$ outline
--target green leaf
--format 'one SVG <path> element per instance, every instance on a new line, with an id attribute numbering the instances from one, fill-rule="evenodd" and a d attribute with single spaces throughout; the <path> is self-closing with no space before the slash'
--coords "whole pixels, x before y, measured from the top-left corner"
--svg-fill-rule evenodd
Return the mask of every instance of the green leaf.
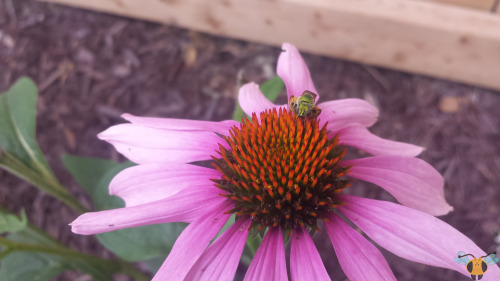
<path id="1" fill-rule="evenodd" d="M 214 241 L 221 235 L 230 227 L 235 223 L 236 215 L 234 214 L 232 214 L 224 225 L 218 233 L 211 241 L 212 242 Z"/>
<path id="2" fill-rule="evenodd" d="M 38 95 L 38 91 L 34 82 L 30 78 L 23 77 L 18 80 L 7 92 L 0 95 L 0 128 L 3 128 L 0 132 L 0 146 L 29 167 L 40 172 L 48 165 L 35 139 L 36 115 L 36 104 Z"/>
<path id="3" fill-rule="evenodd" d="M 1 167 L 27 181 L 48 194 L 62 201 L 77 211 L 84 212 L 85 208 L 63 187 L 60 184 L 50 168 L 35 138 L 36 122 L 36 105 L 38 94 L 36 86 L 31 79 L 25 77 L 19 79 L 8 91 L 0 95 L 0 167 Z"/>
<path id="4" fill-rule="evenodd" d="M 71 269 L 60 260 L 49 255 L 44 254 L 21 252 L 15 252 L 17 253 L 12 253 L 2 260 L 2 265 L 0 268 L 0 280 L 5 281 L 29 280 L 44 281 L 49 281 L 63 271 Z"/>
<path id="5" fill-rule="evenodd" d="M 267 98 L 269 101 L 274 102 L 279 95 L 283 89 L 285 85 L 283 81 L 279 76 L 276 76 L 271 79 L 263 83 L 260 87 L 260 89 Z"/>
<path id="6" fill-rule="evenodd" d="M 250 234 L 247 239 L 247 240 L 246 244 L 251 252 L 252 257 L 254 256 L 263 239 L 260 235 L 256 235 L 255 237 L 252 237 Z"/>
<path id="7" fill-rule="evenodd" d="M 115 196 L 109 195 L 108 187 L 113 177 L 121 171 L 134 165 L 130 161 L 122 164 L 108 160 L 68 155 L 62 155 L 62 163 L 75 179 L 80 186 L 90 195 L 93 200 L 94 205 L 97 210 L 101 210 L 112 209 L 124 206 L 123 200 Z"/>
<path id="8" fill-rule="evenodd" d="M 25 213 L 23 209 L 21 212 L 20 217 L 10 213 L 4 212 L 0 209 L 0 234 L 2 234 L 8 232 L 17 232 L 24 229 L 27 225 L 27 218 Z"/>
<path id="9" fill-rule="evenodd" d="M 285 85 L 283 81 L 278 75 L 268 80 L 262 84 L 261 83 L 260 89 L 269 101 L 274 102 L 279 95 L 283 89 Z M 239 122 L 245 117 L 245 114 L 241 108 L 237 99 L 236 102 L 236 106 L 233 115 L 232 119 Z M 239 82 L 238 89 L 242 86 Z"/>
<path id="10" fill-rule="evenodd" d="M 68 270 L 79 270 L 91 275 L 95 280 L 102 281 L 113 281 L 112 274 L 119 270 L 118 263 L 114 261 L 106 260 L 80 253 L 67 248 L 58 241 L 51 237 L 41 230 L 28 224 L 23 230 L 9 235 L 8 239 L 1 237 L 3 246 L 2 251 L 3 258 L 1 262 L 0 273 L 0 280 L 4 281 L 31 280 L 44 281 L 48 281 L 62 272 Z M 13 215 L 6 211 L 1 210 L 2 214 L 9 215 Z"/>
<path id="11" fill-rule="evenodd" d="M 246 115 L 241 108 L 238 101 L 236 101 L 235 109 L 233 113 L 232 120 L 234 120 L 239 122 L 243 121 L 242 120 Z"/>
<path id="12" fill-rule="evenodd" d="M 78 270 L 86 273 L 92 276 L 95 280 L 104 281 L 114 281 L 112 275 L 115 269 L 108 267 L 112 264 L 104 263 L 99 259 L 92 260 L 88 258 L 84 259 L 76 257 L 61 257 L 56 255 L 32 252 L 16 252 L 10 254 L 2 260 L 2 266 L 0 269 L 0 280 L 5 281 L 31 280 L 35 281 L 50 281 L 54 277 L 67 270 Z"/>
<path id="13" fill-rule="evenodd" d="M 148 268 L 153 275 L 155 275 L 165 260 L 166 258 L 166 256 L 160 256 L 146 261 L 145 262 L 145 263 Z"/>
<path id="14" fill-rule="evenodd" d="M 175 241 L 187 224 L 181 223 L 170 223 L 166 224 L 150 225 L 145 226 L 114 231 L 97 235 L 98 240 L 107 248 L 120 257 L 128 261 L 135 261 L 151 259 L 156 257 L 168 255 Z M 92 198 L 95 206 L 97 210 L 101 210 L 124 207 L 123 201 L 119 198 L 108 194 L 108 186 L 114 176 L 124 169 L 132 166 L 132 163 L 119 164 L 108 160 L 81 157 L 66 155 L 63 158 L 63 163 L 83 189 L 87 191 Z"/>
<path id="15" fill-rule="evenodd" d="M 98 240 L 107 248 L 113 252 L 118 256 L 128 261 L 140 261 L 168 255 L 170 252 L 177 238 L 182 232 L 187 225 L 183 223 L 169 223 L 167 224 L 150 225 L 139 227 L 119 230 L 111 232 L 99 234 L 97 236 Z"/>

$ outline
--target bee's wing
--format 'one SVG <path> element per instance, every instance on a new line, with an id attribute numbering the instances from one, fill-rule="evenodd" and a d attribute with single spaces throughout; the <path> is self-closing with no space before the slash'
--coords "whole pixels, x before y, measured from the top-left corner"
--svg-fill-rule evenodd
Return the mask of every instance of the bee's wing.
<path id="1" fill-rule="evenodd" d="M 490 254 L 486 257 L 483 259 L 488 265 L 492 265 L 498 263 L 500 258 L 496 257 L 496 255 L 492 253 Z"/>
<path id="2" fill-rule="evenodd" d="M 464 264 L 464 265 L 466 264 L 470 261 L 468 257 L 469 256 L 464 256 L 463 255 L 467 254 L 465 252 L 461 251 L 457 253 L 457 257 L 455 257 L 455 262 L 459 264 Z M 459 258 L 459 256 L 463 256 L 463 257 Z"/>
<path id="3" fill-rule="evenodd" d="M 455 257 L 455 262 L 459 264 L 464 264 L 464 265 L 468 263 L 469 262 L 469 258 L 468 257 L 464 257 L 460 258 L 459 257 Z"/>

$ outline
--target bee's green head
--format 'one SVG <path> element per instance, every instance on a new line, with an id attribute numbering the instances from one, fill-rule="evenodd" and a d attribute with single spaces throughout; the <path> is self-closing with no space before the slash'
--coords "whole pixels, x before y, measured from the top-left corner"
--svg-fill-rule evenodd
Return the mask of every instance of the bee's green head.
<path id="1" fill-rule="evenodd" d="M 311 111 L 315 104 L 315 99 L 316 95 L 311 92 L 307 91 L 305 91 L 299 98 L 297 102 L 297 112 L 300 117 L 304 117 L 308 115 Z"/>

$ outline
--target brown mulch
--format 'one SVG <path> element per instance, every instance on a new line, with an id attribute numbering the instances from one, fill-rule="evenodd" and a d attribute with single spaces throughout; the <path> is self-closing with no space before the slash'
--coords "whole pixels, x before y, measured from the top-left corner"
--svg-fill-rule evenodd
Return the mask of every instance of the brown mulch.
<path id="1" fill-rule="evenodd" d="M 280 48 L 272 47 L 212 36 L 182 29 L 72 8 L 26 0 L 0 0 L 0 91 L 4 91 L 18 78 L 24 75 L 32 77 L 40 87 L 37 133 L 38 140 L 56 174 L 64 185 L 90 208 L 90 201 L 64 168 L 59 157 L 66 153 L 91 157 L 121 159 L 111 146 L 97 139 L 95 135 L 111 125 L 122 122 L 120 113 L 205 120 L 222 120 L 231 118 L 236 96 L 236 74 L 243 70 L 246 79 L 261 83 L 273 75 Z M 494 237 L 500 230 L 500 97 L 498 92 L 461 84 L 323 57 L 304 54 L 322 101 L 343 98 L 364 98 L 381 108 L 379 122 L 371 128 L 372 132 L 384 138 L 414 143 L 427 148 L 421 156 L 443 174 L 446 183 L 445 194 L 448 201 L 456 210 L 441 218 L 472 239 L 484 250 L 495 250 Z M 30 220 L 71 247 L 104 257 L 112 256 L 91 237 L 73 235 L 67 225 L 77 215 L 59 202 L 4 171 L 0 171 L 0 204 L 16 212 L 25 207 Z M 451 271 L 409 262 L 383 250 L 398 280 L 468 280 L 466 276 Z M 330 243 L 322 234 L 316 237 L 326 266 L 336 281 L 347 279 L 339 267 Z M 357 181 L 350 192 L 366 197 L 393 200 L 385 190 Z M 68 272 L 57 280 L 71 280 L 82 274 Z M 282 95 L 280 102 L 286 102 Z"/>

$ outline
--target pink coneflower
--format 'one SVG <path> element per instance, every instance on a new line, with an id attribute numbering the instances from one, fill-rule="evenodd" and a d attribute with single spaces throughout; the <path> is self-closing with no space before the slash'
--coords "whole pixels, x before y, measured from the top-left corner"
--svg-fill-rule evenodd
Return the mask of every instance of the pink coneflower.
<path id="1" fill-rule="evenodd" d="M 348 219 L 380 246 L 403 258 L 420 263 L 452 269 L 467 275 L 466 267 L 453 261 L 459 250 L 479 256 L 486 254 L 468 238 L 434 216 L 448 213 L 451 209 L 444 199 L 442 176 L 427 163 L 414 157 L 423 149 L 410 144 L 381 139 L 365 129 L 376 121 L 378 110 L 366 102 L 357 98 L 320 103 L 321 114 L 316 118 L 300 117 L 285 105 L 277 106 L 267 100 L 254 82 L 242 87 L 239 94 L 240 105 L 252 120 L 215 122 L 123 116 L 132 123 L 113 126 L 98 136 L 108 141 L 120 152 L 138 165 L 124 170 L 114 178 L 110 185 L 110 193 L 122 197 L 126 203 L 126 208 L 83 214 L 71 224 L 74 233 L 93 234 L 156 223 L 181 222 L 190 223 L 180 236 L 153 280 L 233 280 L 248 234 L 253 231 L 265 236 L 245 276 L 245 280 L 288 280 L 283 236 L 290 235 L 290 274 L 293 281 L 330 279 L 309 233 L 319 230 L 318 223 L 323 224 L 331 240 L 342 269 L 350 280 L 396 280 L 385 259 L 376 247 L 343 220 Z M 295 47 L 285 43 L 278 62 L 278 74 L 285 82 L 288 95 L 298 97 L 305 91 L 317 93 L 307 67 Z M 342 190 L 349 186 L 349 177 L 376 183 L 394 196 L 403 205 L 342 194 Z M 343 160 L 347 146 L 358 148 L 375 156 L 350 160 Z M 236 222 L 210 244 L 232 213 L 236 215 Z M 492 265 L 483 280 L 500 280 L 500 270 Z M 216 170 L 187 163 L 212 159 Z"/>

